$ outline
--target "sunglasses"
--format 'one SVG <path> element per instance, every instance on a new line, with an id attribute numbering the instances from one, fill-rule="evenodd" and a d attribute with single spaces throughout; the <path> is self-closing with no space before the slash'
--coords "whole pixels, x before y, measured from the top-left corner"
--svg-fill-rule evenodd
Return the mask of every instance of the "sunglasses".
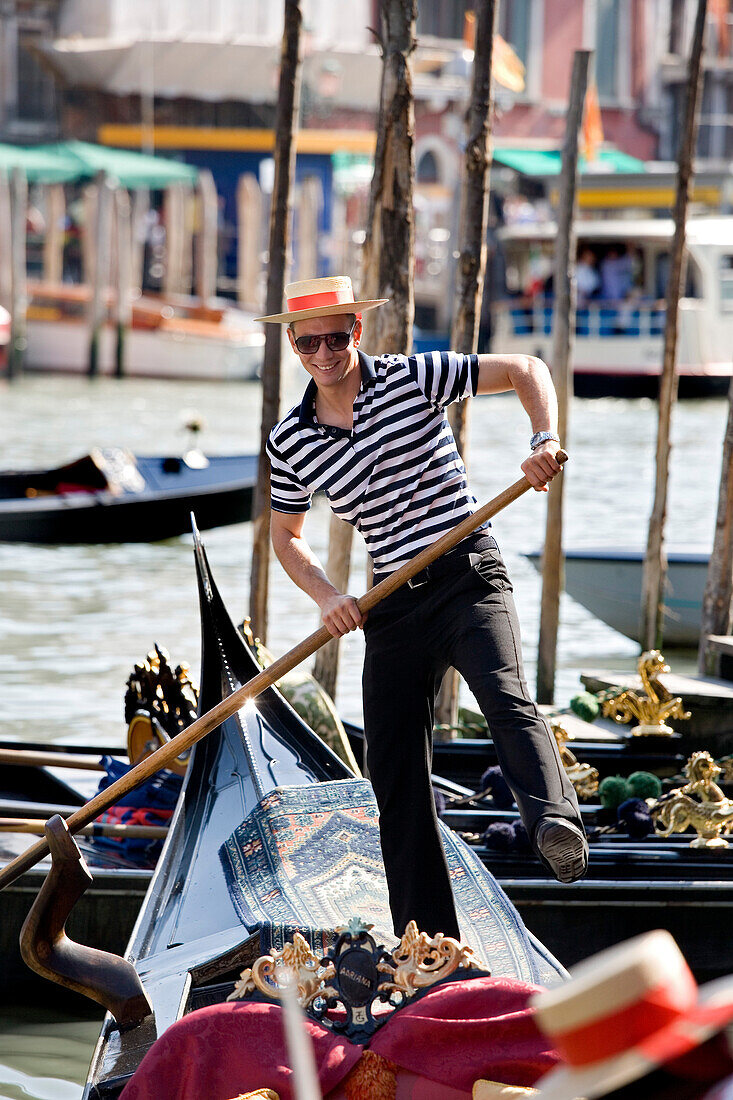
<path id="1" fill-rule="evenodd" d="M 342 351 L 347 348 L 351 340 L 356 323 L 355 321 L 348 332 L 338 332 L 321 335 L 305 335 L 294 339 L 295 346 L 300 354 L 308 355 L 315 354 L 319 349 L 322 341 L 325 341 L 327 348 L 332 351 Z"/>

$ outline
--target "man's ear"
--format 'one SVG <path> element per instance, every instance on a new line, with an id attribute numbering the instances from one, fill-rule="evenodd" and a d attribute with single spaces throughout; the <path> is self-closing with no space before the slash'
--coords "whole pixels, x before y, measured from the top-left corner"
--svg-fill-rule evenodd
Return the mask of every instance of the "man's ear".
<path id="1" fill-rule="evenodd" d="M 353 342 L 355 346 L 358 346 L 363 330 L 362 322 L 360 318 L 357 317 L 353 334 Z"/>
<path id="2" fill-rule="evenodd" d="M 290 325 L 288 325 L 286 330 L 291 347 L 293 351 L 297 352 L 295 345 L 295 339 Z"/>

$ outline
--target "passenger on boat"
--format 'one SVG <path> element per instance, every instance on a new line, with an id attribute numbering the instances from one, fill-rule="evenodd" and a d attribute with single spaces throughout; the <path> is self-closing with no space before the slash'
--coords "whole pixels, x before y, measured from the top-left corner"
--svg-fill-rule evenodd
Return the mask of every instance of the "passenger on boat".
<path id="1" fill-rule="evenodd" d="M 624 301 L 631 291 L 633 283 L 633 267 L 632 258 L 628 251 L 621 252 L 618 247 L 612 246 L 605 255 L 600 264 L 600 297 L 606 301 L 620 302 Z"/>
<path id="2" fill-rule="evenodd" d="M 596 294 L 600 286 L 600 278 L 597 267 L 595 256 L 591 248 L 584 248 L 579 256 L 575 269 L 578 305 L 583 305 Z"/>
<path id="3" fill-rule="evenodd" d="M 561 468 L 557 460 L 556 399 L 549 371 L 542 361 L 526 355 L 465 355 L 454 352 L 366 356 L 359 348 L 362 312 L 382 305 L 385 300 L 355 301 L 349 277 L 335 277 L 294 283 L 286 287 L 287 311 L 259 319 L 288 325 L 289 342 L 311 380 L 301 401 L 273 428 L 268 442 L 272 501 L 271 531 L 274 550 L 290 577 L 319 604 L 324 625 L 337 637 L 363 627 L 366 641 L 363 692 L 367 762 L 380 812 L 380 835 L 395 932 L 400 936 L 411 919 L 429 934 L 460 935 L 431 789 L 431 753 L 435 695 L 447 668 L 453 665 L 466 680 L 487 719 L 502 768 L 538 856 L 560 882 L 573 882 L 586 872 L 588 849 L 575 794 L 560 761 L 556 742 L 528 692 L 522 667 L 518 622 L 507 572 L 488 524 L 384 600 L 365 619 L 354 597 L 337 591 L 302 533 L 313 492 L 324 490 L 335 513 L 361 531 L 374 564 L 376 584 L 477 509 L 444 410 L 449 403 L 476 394 L 515 390 L 528 414 L 534 434 L 522 469 L 535 490 L 544 491 Z"/>

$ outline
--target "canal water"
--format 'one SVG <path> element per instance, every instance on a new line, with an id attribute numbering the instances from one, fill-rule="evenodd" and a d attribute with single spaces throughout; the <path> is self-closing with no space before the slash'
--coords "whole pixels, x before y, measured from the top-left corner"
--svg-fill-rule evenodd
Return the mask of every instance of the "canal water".
<path id="1" fill-rule="evenodd" d="M 129 673 L 157 642 L 199 676 L 199 627 L 191 538 L 187 536 L 155 544 L 53 547 L 0 544 L 0 738 L 123 745 L 123 691 Z M 212 453 L 251 452 L 259 447 L 260 391 L 257 383 L 188 383 L 30 376 L 0 385 L 0 466 L 17 468 L 57 464 L 75 458 L 93 446 L 122 446 L 136 453 L 180 453 L 189 443 L 183 424 L 194 413 L 206 422 L 200 445 Z M 652 501 L 657 407 L 652 401 L 611 399 L 573 401 L 565 478 L 565 546 L 644 546 Z M 41 1006 L 24 1010 L 0 1008 L 0 1099 L 73 1100 L 78 1097 L 98 1027 L 98 1018 L 64 1015 Z M 727 401 L 714 399 L 678 403 L 674 414 L 667 530 L 667 547 L 712 545 Z M 479 398 L 471 404 L 469 476 L 479 503 L 488 500 L 519 477 L 531 429 L 514 394 Z M 495 519 L 494 530 L 514 580 L 530 687 L 535 684 L 540 582 L 524 553 L 541 547 L 545 530 L 546 496 L 529 492 Z M 632 668 L 638 649 L 565 596 L 561 608 L 556 702 L 563 705 L 579 687 L 579 672 L 592 667 Z M 204 533 L 210 562 L 232 616 L 242 618 L 248 606 L 251 528 L 246 524 Z M 273 563 L 268 648 L 282 654 L 318 626 L 315 608 Z M 362 639 L 355 633 L 344 641 L 337 704 L 343 717 L 359 721 Z M 329 510 L 317 499 L 307 521 L 307 535 L 325 562 Z M 366 556 L 357 537 L 350 590 L 359 595 L 365 588 Z M 304 379 L 294 365 L 287 370 L 284 409 L 298 400 Z M 672 667 L 680 672 L 691 665 L 676 657 Z"/>

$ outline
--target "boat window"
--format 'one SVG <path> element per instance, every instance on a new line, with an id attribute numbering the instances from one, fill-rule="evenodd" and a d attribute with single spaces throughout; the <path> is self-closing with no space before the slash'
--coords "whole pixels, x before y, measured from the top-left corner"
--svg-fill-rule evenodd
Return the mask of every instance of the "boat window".
<path id="1" fill-rule="evenodd" d="M 511 2 L 502 4 L 499 11 L 499 32 L 502 36 L 511 46 L 516 54 L 525 66 L 527 65 L 529 49 L 529 29 L 531 21 L 530 8 L 530 0 L 509 0 Z"/>
<path id="2" fill-rule="evenodd" d="M 671 0 L 669 23 L 669 52 L 671 55 L 680 56 L 686 53 L 685 32 L 685 4 L 686 0 Z"/>
<path id="3" fill-rule="evenodd" d="M 700 270 L 693 257 L 688 256 L 685 285 L 682 291 L 682 298 L 702 298 L 702 282 Z M 660 300 L 666 299 L 670 258 L 668 252 L 664 251 L 659 253 L 656 259 L 655 280 L 655 297 Z"/>
<path id="4" fill-rule="evenodd" d="M 474 6 L 467 0 L 461 0 L 457 3 L 445 4 L 440 0 L 423 0 L 419 7 L 417 18 L 417 30 L 419 35 L 429 35 L 456 40 L 461 40 L 464 32 L 464 14 Z"/>
<path id="5" fill-rule="evenodd" d="M 733 311 L 733 254 L 721 254 L 719 258 L 720 292 L 721 309 L 727 312 Z"/>

